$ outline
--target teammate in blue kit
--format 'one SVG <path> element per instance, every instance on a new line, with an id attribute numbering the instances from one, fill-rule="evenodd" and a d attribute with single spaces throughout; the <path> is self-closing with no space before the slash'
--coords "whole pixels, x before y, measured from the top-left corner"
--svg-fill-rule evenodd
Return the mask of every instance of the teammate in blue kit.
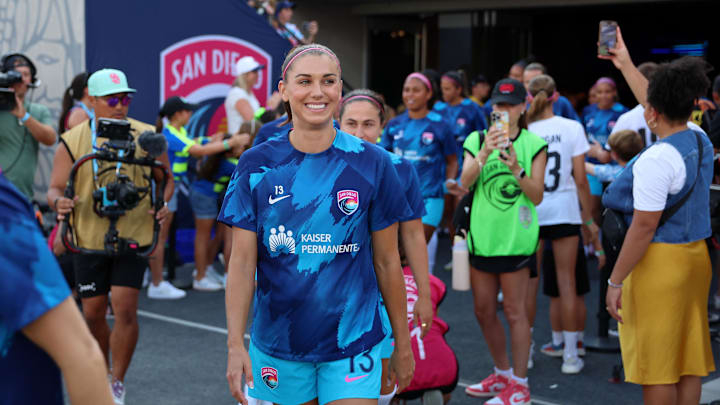
<path id="1" fill-rule="evenodd" d="M 439 102 L 434 105 L 434 111 L 438 112 L 444 116 L 450 125 L 454 127 L 453 134 L 457 143 L 458 163 L 458 167 L 462 167 L 462 146 L 467 135 L 475 131 L 484 131 L 487 127 L 487 122 L 479 106 L 470 99 L 466 97 L 462 76 L 459 72 L 453 71 L 448 71 L 441 78 L 441 88 L 443 101 Z"/>
<path id="2" fill-rule="evenodd" d="M 443 184 L 454 183 L 458 171 L 457 148 L 452 129 L 439 113 L 431 111 L 435 97 L 430 80 L 423 74 L 415 72 L 409 75 L 405 81 L 402 96 L 408 111 L 389 121 L 382 135 L 380 145 L 387 150 L 392 151 L 410 161 L 417 170 L 427 215 L 422 218 L 426 240 L 429 241 L 436 227 L 440 224 L 444 206 L 444 189 Z"/>
<path id="3" fill-rule="evenodd" d="M 396 169 L 412 212 L 410 216 L 400 219 L 400 230 L 402 245 L 418 286 L 418 297 L 414 309 L 414 320 L 421 329 L 421 339 L 430 330 L 433 315 L 428 272 L 428 259 L 423 228 L 421 218 L 426 214 L 417 174 L 411 163 L 395 154 L 388 152 Z M 359 89 L 351 92 L 344 97 L 339 110 L 340 129 L 374 145 L 380 137 L 385 119 L 385 112 L 381 97 L 371 90 Z M 387 384 L 389 372 L 389 363 L 394 344 L 386 312 L 383 307 L 383 317 L 387 334 L 382 343 L 381 355 L 383 370 L 383 375 L 379 401 L 379 405 L 388 405 L 395 394 L 395 384 Z"/>
<path id="4" fill-rule="evenodd" d="M 61 369 L 71 404 L 88 405 L 111 405 L 113 401 L 107 379 L 107 368 L 98 344 L 93 338 L 74 301 L 60 269 L 37 225 L 31 205 L 25 196 L 7 180 L 0 169 L 0 275 L 3 281 L 0 286 L 0 402 L 4 404 L 29 404 L 60 405 L 64 404 Z"/>
<path id="5" fill-rule="evenodd" d="M 594 164 L 603 163 L 609 163 L 611 159 L 609 152 L 605 149 L 610 135 L 619 117 L 629 109 L 614 100 L 618 97 L 615 83 L 611 78 L 602 77 L 594 84 L 596 103 L 588 106 L 584 109 L 582 118 L 590 143 L 587 161 Z M 601 208 L 600 197 L 603 191 L 602 183 L 594 176 L 587 174 L 593 203 L 592 211 L 594 220 L 599 222 Z"/>
<path id="6" fill-rule="evenodd" d="M 382 325 L 378 286 L 386 305 L 396 342 L 390 366 L 401 390 L 411 382 L 414 364 L 409 338 L 403 277 L 401 273 L 397 242 L 397 221 L 410 215 L 410 208 L 404 200 L 399 204 L 396 194 L 402 187 L 389 156 L 379 148 L 333 128 L 332 117 L 340 99 L 342 86 L 340 64 L 334 53 L 324 46 L 313 44 L 295 48 L 285 59 L 279 89 L 293 127 L 289 134 L 254 147 L 243 153 L 233 174 L 218 220 L 233 227 L 233 242 L 226 295 L 229 352 L 227 377 L 233 396 L 243 404 L 248 404 L 241 387 L 244 374 L 252 397 L 277 403 L 298 403 L 375 404 L 380 391 L 380 343 L 385 334 Z M 249 348 L 245 349 L 244 334 L 253 293 L 254 316 Z M 257 291 L 252 287 L 257 267 Z"/>

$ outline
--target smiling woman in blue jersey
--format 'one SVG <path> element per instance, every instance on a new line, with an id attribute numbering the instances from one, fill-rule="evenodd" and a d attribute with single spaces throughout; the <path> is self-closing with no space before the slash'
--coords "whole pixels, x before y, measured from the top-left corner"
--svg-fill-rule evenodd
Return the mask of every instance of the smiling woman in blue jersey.
<path id="1" fill-rule="evenodd" d="M 226 295 L 228 335 L 228 380 L 233 396 L 244 405 L 248 403 L 243 393 L 242 378 L 246 379 L 251 397 L 278 403 L 313 403 L 376 404 L 380 390 L 380 343 L 384 336 L 380 308 L 380 291 L 386 306 L 396 343 L 390 366 L 401 390 L 411 382 L 414 364 L 409 338 L 404 287 L 397 246 L 397 221 L 409 215 L 410 208 L 405 200 L 395 198 L 402 186 L 388 154 L 377 147 L 334 128 L 332 118 L 341 97 L 342 84 L 340 63 L 332 51 L 322 45 L 312 44 L 293 49 L 284 60 L 279 89 L 293 129 L 287 134 L 254 147 L 243 154 L 233 175 L 218 219 L 234 228 Z M 254 313 L 249 348 L 245 347 L 244 334 L 254 294 Z M 253 287 L 257 268 L 257 290 Z"/>
<path id="2" fill-rule="evenodd" d="M 410 161 L 417 170 L 427 213 L 422 219 L 426 238 L 429 241 L 435 229 L 440 223 L 444 206 L 444 183 L 455 183 L 458 168 L 456 144 L 453 135 L 453 130 L 440 114 L 431 110 L 436 98 L 430 80 L 423 74 L 415 72 L 407 77 L 403 87 L 402 98 L 407 110 L 402 114 L 388 122 L 379 144 L 387 150 L 392 151 Z"/>

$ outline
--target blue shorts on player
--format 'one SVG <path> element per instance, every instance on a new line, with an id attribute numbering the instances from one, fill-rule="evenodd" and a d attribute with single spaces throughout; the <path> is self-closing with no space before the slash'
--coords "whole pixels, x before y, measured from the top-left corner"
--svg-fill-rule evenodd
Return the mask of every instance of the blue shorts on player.
<path id="1" fill-rule="evenodd" d="M 366 351 L 355 356 L 328 362 L 302 362 L 286 360 L 273 357 L 257 349 L 251 340 L 249 351 L 253 372 L 254 388 L 247 390 L 251 397 L 281 404 L 301 404 L 317 398 L 320 405 L 342 399 L 360 398 L 367 399 L 375 399 L 379 398 L 382 367 L 380 359 L 381 343 Z"/>
<path id="2" fill-rule="evenodd" d="M 591 195 L 596 196 L 602 196 L 603 192 L 603 186 L 599 179 L 596 177 L 589 174 L 587 174 L 588 184 L 589 182 L 590 191 Z"/>
<path id="3" fill-rule="evenodd" d="M 444 198 L 425 198 L 424 200 L 426 215 L 422 217 L 422 223 L 429 226 L 438 227 L 441 221 L 444 208 Z"/>

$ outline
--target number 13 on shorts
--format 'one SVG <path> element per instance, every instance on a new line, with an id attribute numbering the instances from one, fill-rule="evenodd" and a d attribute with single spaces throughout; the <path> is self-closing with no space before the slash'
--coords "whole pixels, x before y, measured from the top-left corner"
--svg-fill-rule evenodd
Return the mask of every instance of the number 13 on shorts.
<path id="1" fill-rule="evenodd" d="M 375 361 L 371 355 L 369 350 L 363 353 L 354 357 L 349 357 L 349 373 L 346 377 L 346 382 L 349 382 L 360 379 L 366 377 L 364 376 L 350 377 L 357 373 L 371 373 L 375 365 Z"/>

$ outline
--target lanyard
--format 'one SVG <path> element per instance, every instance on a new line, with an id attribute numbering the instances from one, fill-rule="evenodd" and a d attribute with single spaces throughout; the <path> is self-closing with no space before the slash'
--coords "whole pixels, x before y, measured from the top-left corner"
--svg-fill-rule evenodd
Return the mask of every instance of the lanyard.
<path id="1" fill-rule="evenodd" d="M 93 116 L 90 122 L 91 130 L 91 138 L 93 152 L 99 150 L 96 144 L 96 121 Z M 93 175 L 96 183 L 98 179 L 98 168 L 97 159 L 92 159 L 93 167 Z M 121 167 L 121 162 L 117 162 L 116 169 L 116 175 L 118 175 Z M 119 158 L 124 156 L 124 150 L 120 150 L 118 153 Z"/>
<path id="2" fill-rule="evenodd" d="M 91 121 L 94 121 L 94 110 L 92 110 L 88 107 L 81 101 L 77 101 L 76 104 L 77 105 L 83 109 L 84 111 L 88 116 Z"/>

